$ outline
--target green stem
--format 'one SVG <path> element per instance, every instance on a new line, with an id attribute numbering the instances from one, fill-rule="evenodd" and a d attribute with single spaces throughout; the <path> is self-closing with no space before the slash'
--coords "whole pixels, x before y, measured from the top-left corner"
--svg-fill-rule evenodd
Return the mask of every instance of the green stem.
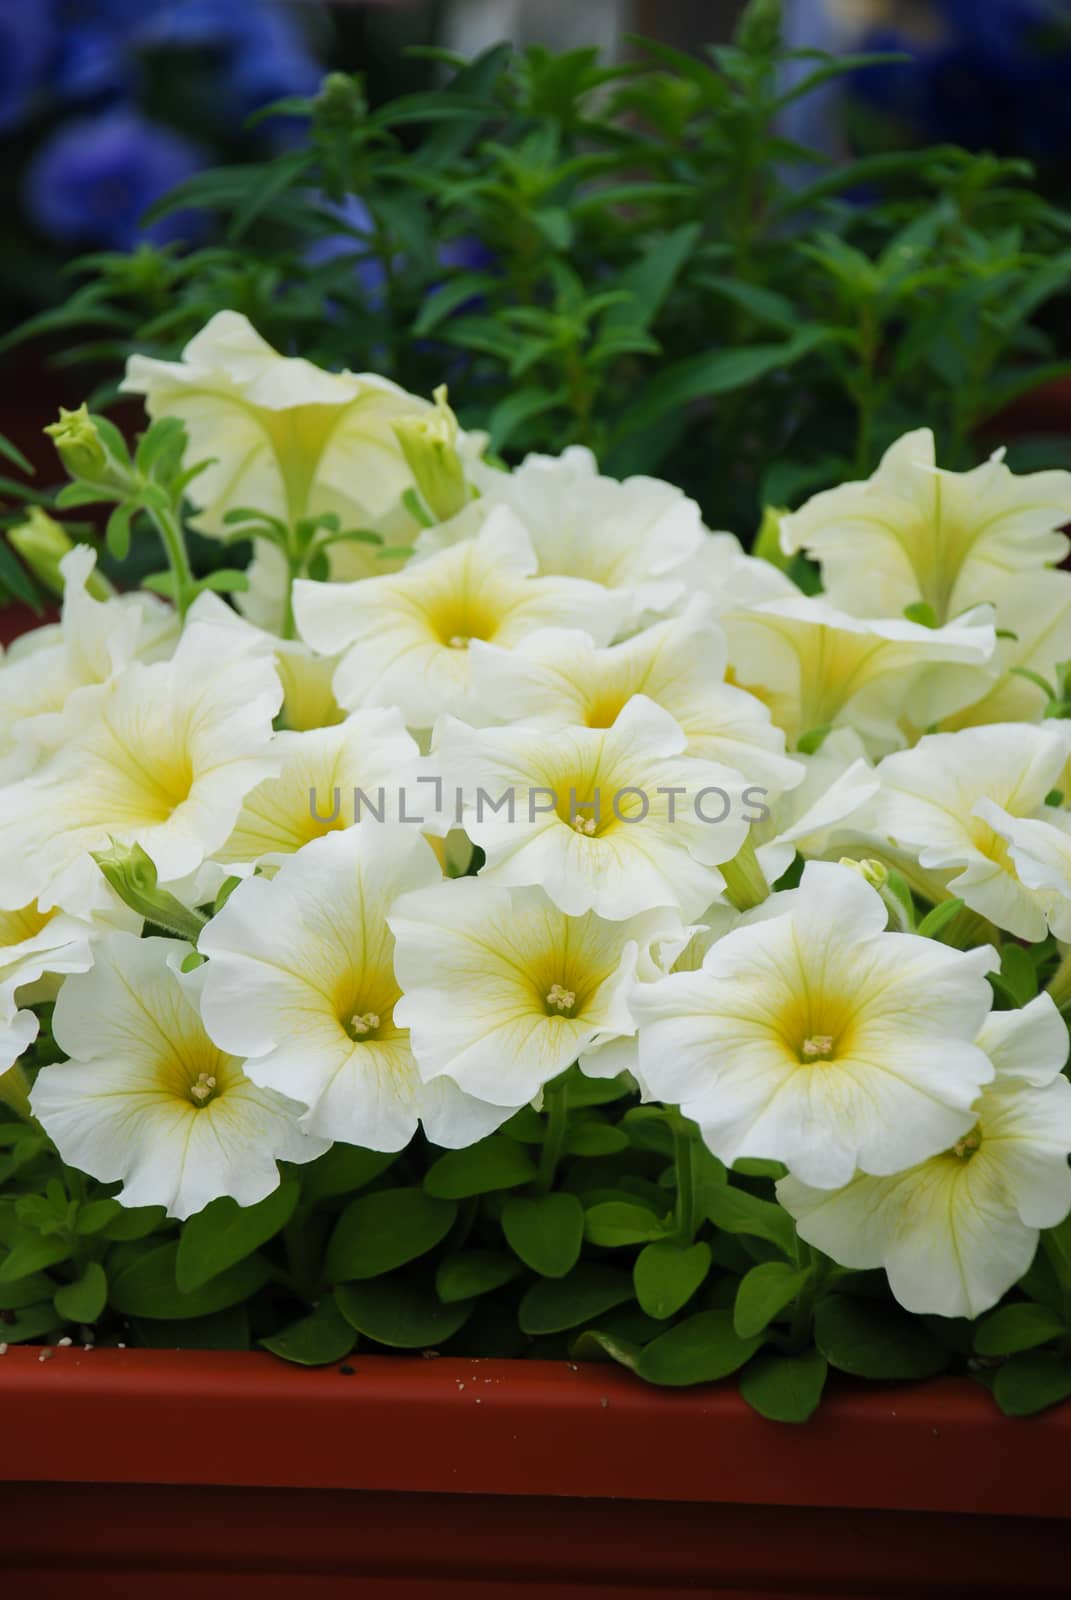
<path id="1" fill-rule="evenodd" d="M 190 564 L 180 520 L 175 511 L 149 508 L 149 514 L 161 538 L 174 580 L 174 599 L 180 616 L 184 617 L 191 603 L 196 585 Z"/>
<path id="2" fill-rule="evenodd" d="M 547 1126 L 535 1184 L 540 1193 L 550 1192 L 563 1151 L 568 1115 L 568 1091 L 565 1076 L 564 1075 L 547 1085 L 544 1091 L 544 1108 L 547 1118 Z"/>
<path id="3" fill-rule="evenodd" d="M 762 903 L 769 896 L 770 888 L 757 857 L 752 837 L 749 832 L 737 854 L 731 861 L 722 864 L 720 869 L 725 881 L 727 896 L 737 910 L 746 911 Z"/>
<path id="4" fill-rule="evenodd" d="M 696 1229 L 696 1193 L 694 1155 L 694 1133 L 688 1125 L 674 1127 L 674 1149 L 676 1172 L 676 1235 L 679 1243 L 686 1247 L 692 1244 Z"/>
<path id="5" fill-rule="evenodd" d="M 1065 950 L 1058 967 L 1046 987 L 1049 994 L 1059 1009 L 1064 1010 L 1071 1006 L 1071 944 Z"/>
<path id="6" fill-rule="evenodd" d="M 807 1244 L 799 1240 L 800 1266 L 809 1274 L 796 1300 L 788 1333 L 788 1353 L 798 1354 L 808 1347 L 811 1341 L 814 1307 L 822 1282 L 819 1259 Z"/>

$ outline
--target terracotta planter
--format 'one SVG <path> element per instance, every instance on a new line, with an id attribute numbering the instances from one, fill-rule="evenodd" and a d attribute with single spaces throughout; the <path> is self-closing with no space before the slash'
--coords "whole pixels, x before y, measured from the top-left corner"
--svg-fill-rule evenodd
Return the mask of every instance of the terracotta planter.
<path id="1" fill-rule="evenodd" d="M 228 1353 L 58 1349 L 46 1362 L 33 1347 L 12 1347 L 0 1362 L 2 1557 L 6 1593 L 164 1600 L 174 1597 L 376 1596 L 444 1600 L 552 1594 L 559 1600 L 708 1595 L 731 1597 L 1067 1594 L 1071 1502 L 1066 1467 L 1071 1441 L 1071 1406 L 1025 1423 L 1003 1419 L 982 1389 L 965 1380 L 835 1390 L 813 1423 L 796 1428 L 767 1423 L 749 1411 L 730 1384 L 689 1391 L 654 1391 L 618 1368 L 551 1363 L 355 1356 L 344 1365 L 314 1372 L 286 1367 L 266 1356 Z"/>

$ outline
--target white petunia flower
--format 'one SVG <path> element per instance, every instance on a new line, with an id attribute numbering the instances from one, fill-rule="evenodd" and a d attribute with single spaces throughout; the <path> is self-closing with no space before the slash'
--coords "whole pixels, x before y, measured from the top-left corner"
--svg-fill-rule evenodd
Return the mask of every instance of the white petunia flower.
<path id="1" fill-rule="evenodd" d="M 767 702 L 775 723 L 785 731 L 791 749 L 806 735 L 844 725 L 858 732 L 874 757 L 906 744 L 905 723 L 924 729 L 978 696 L 981 686 L 975 676 L 934 670 L 935 664 L 956 663 L 984 669 L 994 656 L 996 640 L 988 610 L 981 609 L 937 630 L 904 620 L 861 620 L 836 609 L 824 599 L 799 596 L 728 614 L 722 620 L 729 639 L 730 678 Z"/>
<path id="2" fill-rule="evenodd" d="M 519 1106 L 535 1098 L 543 1086 L 601 1042 L 636 1033 L 626 1000 L 640 954 L 657 938 L 681 937 L 679 918 L 661 911 L 626 921 L 607 922 L 592 914 L 568 918 L 539 888 L 505 889 L 475 877 L 442 883 L 398 900 L 387 918 L 396 937 L 395 966 L 404 994 L 396 1010 L 397 1021 L 408 1025 L 417 1065 L 425 1080 L 451 1079 L 469 1093 Z"/>
<path id="3" fill-rule="evenodd" d="M 629 612 L 663 611 L 686 592 L 676 570 L 697 551 L 707 536 L 698 506 L 674 486 L 661 480 L 639 476 L 621 481 L 600 475 L 594 456 L 582 446 L 572 446 L 557 457 L 530 454 L 515 471 L 506 473 L 481 464 L 473 467 L 473 477 L 482 497 L 454 518 L 425 531 L 417 538 L 417 551 L 429 554 L 476 535 L 498 505 L 512 510 L 528 531 L 541 576 L 566 576 L 588 580 L 621 593 Z"/>
<path id="4" fill-rule="evenodd" d="M 39 1029 L 38 1017 L 30 1010 L 18 1010 L 8 1019 L 0 1018 L 0 1078 L 4 1075 L 36 1040 Z"/>
<path id="5" fill-rule="evenodd" d="M 205 622 L 189 622 L 172 660 L 147 665 L 136 660 L 95 693 L 92 717 L 84 717 L 76 701 L 64 712 L 63 739 L 49 759 L 27 777 L 0 790 L 0 825 L 6 848 L 0 868 L 0 906 L 11 910 L 39 899 L 44 909 L 55 903 L 77 912 L 91 899 L 99 874 L 89 852 L 107 847 L 111 836 L 123 844 L 138 842 L 152 859 L 162 883 L 192 873 L 231 833 L 246 794 L 279 766 L 271 749 L 272 723 L 283 693 L 270 658 L 252 651 L 241 633 Z"/>
<path id="6" fill-rule="evenodd" d="M 743 1156 L 783 1161 L 796 1176 L 817 1187 L 834 1188 L 846 1182 L 857 1169 L 887 1175 L 947 1148 L 972 1127 L 971 1105 L 993 1068 L 974 1040 L 989 1009 L 992 995 L 984 974 L 997 963 L 989 947 L 964 953 L 913 935 L 886 932 L 887 910 L 878 894 L 850 867 L 810 861 L 798 889 L 772 896 L 710 948 L 698 973 L 680 972 L 636 989 L 631 1003 L 639 1024 L 639 1070 L 650 1091 L 696 1120 L 710 1149 L 728 1164 Z"/>
<path id="7" fill-rule="evenodd" d="M 303 359 L 283 356 L 271 347 L 240 313 L 222 310 L 187 344 L 178 363 L 134 354 L 128 363 L 123 392 L 143 395 L 150 417 L 178 416 L 187 430 L 189 464 L 211 459 L 213 463 L 192 482 L 188 493 L 200 510 L 194 524 L 207 534 L 225 533 L 224 515 L 235 506 L 259 509 L 293 527 L 300 518 L 332 512 L 343 518 L 343 527 L 378 527 L 414 481 L 392 425 L 400 419 L 434 411 L 432 406 L 379 375 L 328 372 Z M 374 571 L 374 545 L 352 547 L 370 553 Z"/>
<path id="8" fill-rule="evenodd" d="M 246 797 L 233 832 L 213 856 L 216 862 L 245 865 L 277 862 L 326 832 L 344 829 L 367 814 L 382 822 L 399 814 L 401 795 L 415 781 L 418 746 L 406 730 L 398 709 L 372 708 L 353 713 L 337 726 L 302 732 L 278 732 L 271 747 L 283 763 L 278 774 L 262 781 Z"/>
<path id="9" fill-rule="evenodd" d="M 20 1003 L 18 991 L 23 991 L 22 1002 L 29 986 L 38 984 L 45 975 L 58 975 L 87 970 L 93 964 L 90 949 L 90 924 L 60 912 L 41 912 L 34 903 L 13 911 L 0 911 L 0 1023 L 11 1021 Z"/>
<path id="10" fill-rule="evenodd" d="M 1006 846 L 1015 875 L 1044 913 L 1049 929 L 1063 942 L 1071 941 L 1071 813 L 1062 808 L 1043 806 L 1035 817 L 1014 816 L 990 800 L 978 804 L 980 818 Z"/>
<path id="11" fill-rule="evenodd" d="M 135 658 L 152 659 L 167 653 L 179 632 L 175 610 L 149 593 L 95 600 L 87 589 L 95 564 L 95 553 L 89 546 L 77 545 L 60 560 L 64 589 L 60 623 L 36 629 L 21 638 L 0 663 L 0 760 L 11 754 L 18 743 L 27 746 L 31 766 L 43 748 L 53 746 L 63 735 L 62 711 L 76 696 L 84 716 L 95 697 L 84 693 L 109 681 Z"/>
<path id="12" fill-rule="evenodd" d="M 816 495 L 797 512 L 782 519 L 782 548 L 788 553 L 803 549 L 821 564 L 824 586 L 832 603 L 857 616 L 901 616 L 906 607 L 923 601 L 941 623 L 980 603 L 998 604 L 1010 575 L 1061 561 L 1070 543 L 1057 529 L 1071 518 L 1071 473 L 1057 470 L 1014 476 L 1003 463 L 1003 450 L 970 472 L 956 473 L 936 467 L 933 432 L 921 429 L 907 434 L 890 447 L 870 480 L 848 483 Z"/>
<path id="13" fill-rule="evenodd" d="M 311 1133 L 379 1150 L 403 1149 L 421 1122 L 433 1143 L 461 1147 L 489 1133 L 511 1114 L 508 1107 L 476 1100 L 445 1081 L 423 1086 L 405 1029 L 394 1017 L 401 990 L 394 970 L 394 941 L 386 916 L 400 894 L 442 881 L 434 852 L 415 828 L 366 822 L 314 841 L 282 865 L 274 879 L 254 878 L 241 883 L 201 935 L 197 948 L 208 957 L 202 1005 L 206 1026 L 219 1045 L 247 1057 L 246 1070 L 255 1082 L 299 1100 L 307 1109 L 300 1124 Z"/>
<path id="14" fill-rule="evenodd" d="M 687 753 L 737 769 L 748 781 L 781 791 L 802 780 L 802 765 L 784 756 L 784 734 L 771 723 L 768 709 L 752 695 L 725 682 L 726 646 L 724 633 L 711 616 L 709 602 L 696 598 L 683 615 L 651 626 L 623 642 L 600 650 L 588 635 L 575 630 L 547 629 L 526 639 L 512 652 L 474 641 L 470 651 L 477 694 L 482 705 L 500 721 L 556 729 L 574 726 L 609 729 L 632 696 L 640 693 L 670 713 L 687 736 Z"/>
<path id="15" fill-rule="evenodd" d="M 795 598 L 800 594 L 798 587 L 786 574 L 767 560 L 748 555 L 734 534 L 715 531 L 707 536 L 697 550 L 673 575 L 681 581 L 685 597 L 699 594 L 709 602 L 719 618 L 729 611 L 747 610 L 773 600 Z M 681 603 L 682 607 L 689 603 L 686 597 Z"/>
<path id="16" fill-rule="evenodd" d="M 1023 672 L 1042 677 L 1059 693 L 1056 683 L 1058 665 L 1071 659 L 1071 572 L 1046 570 L 1035 573 L 1017 573 L 1002 582 L 996 605 L 996 620 L 1001 631 L 994 663 L 997 675 L 991 683 L 979 684 L 982 697 L 942 720 L 942 730 L 954 731 L 960 728 L 1018 721 L 1036 722 L 1043 716 L 1048 699 L 1044 690 Z"/>
<path id="17" fill-rule="evenodd" d="M 1046 898 L 1021 878 L 1005 839 L 995 824 L 1038 814 L 1049 791 L 1057 784 L 1066 759 L 1066 742 L 1052 722 L 1036 726 L 1014 723 L 927 736 L 913 749 L 888 756 L 878 767 L 880 786 L 876 807 L 879 828 L 895 845 L 914 854 L 923 870 L 945 872 L 948 892 L 1000 928 L 1034 942 L 1046 934 Z"/>
<path id="18" fill-rule="evenodd" d="M 614 921 L 654 908 L 672 906 L 687 918 L 717 898 L 725 883 L 716 866 L 735 856 L 747 834 L 749 820 L 762 812 L 763 789 L 745 784 L 735 770 L 684 754 L 686 737 L 670 715 L 643 696 L 633 697 L 609 729 L 569 728 L 552 732 L 526 728 L 473 729 L 446 719 L 434 750 L 446 788 L 446 804 L 461 789 L 465 831 L 486 854 L 483 878 L 510 887 L 541 885 L 555 905 L 573 917 L 590 911 Z"/>
<path id="19" fill-rule="evenodd" d="M 196 1002 L 203 968 L 184 976 L 178 969 L 190 946 L 179 941 L 117 933 L 97 945 L 93 970 L 66 980 L 53 1016 L 54 1035 L 71 1060 L 42 1069 L 31 1094 L 32 1109 L 65 1161 L 105 1183 L 123 1180 L 122 1202 L 128 1206 L 163 1205 L 172 1217 L 185 1218 L 224 1194 L 247 1206 L 267 1197 L 279 1184 L 277 1160 L 305 1162 L 322 1153 L 327 1145 L 300 1132 L 297 1105 L 248 1081 L 238 1060 L 217 1048 L 205 1033 Z"/>
<path id="20" fill-rule="evenodd" d="M 799 758 L 805 770 L 801 784 L 770 800 L 770 816 L 755 823 L 752 832 L 757 858 L 768 881 L 773 884 L 787 871 L 796 854 L 821 857 L 856 853 L 856 846 L 864 846 L 870 855 L 875 834 L 875 800 L 881 785 L 875 769 L 866 758 L 860 738 L 847 727 L 831 731 L 816 752 Z"/>
<path id="21" fill-rule="evenodd" d="M 777 1184 L 778 1199 L 796 1220 L 800 1236 L 842 1265 L 857 1269 L 885 1267 L 894 1297 L 912 1313 L 976 1317 L 996 1303 L 1028 1270 L 1037 1248 L 1039 1229 L 1057 1226 L 1071 1210 L 1071 1084 L 1061 1075 L 1068 1051 L 1068 1032 L 1049 996 L 1042 994 L 1021 1011 L 992 1013 L 976 1040 L 994 1064 L 995 1076 L 974 1104 L 974 1126 L 939 1154 L 891 1177 L 860 1176 L 834 1192 L 811 1188 L 792 1175 Z"/>
<path id="22" fill-rule="evenodd" d="M 600 586 L 577 578 L 534 578 L 535 560 L 524 528 L 509 509 L 499 506 L 476 538 L 445 550 L 397 574 L 347 585 L 298 581 L 294 587 L 294 609 L 300 633 L 313 648 L 328 653 L 346 652 L 333 680 L 336 697 L 348 710 L 368 705 L 399 705 L 410 728 L 430 728 L 443 711 L 477 721 L 482 711 L 474 686 L 469 644 L 480 639 L 509 649 L 536 630 L 557 625 L 582 627 L 603 644 L 616 632 L 621 613 L 621 602 Z"/>

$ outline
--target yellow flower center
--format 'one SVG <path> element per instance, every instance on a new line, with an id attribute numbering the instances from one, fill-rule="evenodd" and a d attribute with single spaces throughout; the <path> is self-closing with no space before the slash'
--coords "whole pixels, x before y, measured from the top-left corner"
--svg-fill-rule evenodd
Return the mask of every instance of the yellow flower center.
<path id="1" fill-rule="evenodd" d="M 959 1140 L 948 1153 L 960 1161 L 967 1161 L 974 1155 L 981 1145 L 981 1128 L 977 1126 Z"/>
<path id="2" fill-rule="evenodd" d="M 57 913 L 55 909 L 45 912 L 40 912 L 35 901 L 17 911 L 0 911 L 0 949 L 19 944 L 37 935 Z"/>
<path id="3" fill-rule="evenodd" d="M 447 640 L 448 647 L 455 650 L 463 650 L 467 649 L 471 641 L 471 636 L 462 634 L 455 634 Z"/>
<path id="4" fill-rule="evenodd" d="M 548 1010 L 556 1011 L 562 1015 L 571 1014 L 576 1004 L 576 995 L 575 991 L 567 989 L 555 981 L 551 986 L 545 997 Z"/>
<path id="5" fill-rule="evenodd" d="M 598 824 L 594 816 L 576 815 L 572 821 L 572 826 L 578 832 L 588 836 L 596 836 Z"/>
<path id="6" fill-rule="evenodd" d="M 373 1011 L 354 1014 L 350 1019 L 348 1029 L 350 1036 L 356 1041 L 367 1038 L 378 1030 L 382 1024 L 379 1014 Z"/>
<path id="7" fill-rule="evenodd" d="M 834 1048 L 834 1040 L 832 1036 L 827 1034 L 815 1034 L 804 1039 L 800 1047 L 800 1057 L 804 1061 L 828 1060 L 832 1056 Z"/>
<path id="8" fill-rule="evenodd" d="M 202 1070 L 198 1075 L 196 1081 L 190 1085 L 189 1094 L 195 1105 L 200 1108 L 208 1104 L 219 1093 L 217 1077 Z"/>

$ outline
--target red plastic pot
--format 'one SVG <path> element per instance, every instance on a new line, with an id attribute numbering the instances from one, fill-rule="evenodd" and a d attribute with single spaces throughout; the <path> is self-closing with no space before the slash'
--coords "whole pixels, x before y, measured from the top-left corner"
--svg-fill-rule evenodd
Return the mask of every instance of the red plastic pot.
<path id="1" fill-rule="evenodd" d="M 542 1362 L 366 1357 L 316 1372 L 289 1368 L 262 1354 L 59 1349 L 43 1362 L 36 1348 L 13 1347 L 0 1361 L 3 1592 L 113 1600 L 366 1596 L 416 1600 L 553 1595 L 558 1600 L 705 1595 L 775 1600 L 790 1596 L 1054 1596 L 1068 1593 L 1071 1406 L 1023 1423 L 1002 1418 L 984 1390 L 963 1379 L 912 1386 L 836 1387 L 815 1420 L 799 1428 L 768 1423 L 749 1411 L 730 1384 L 683 1392 L 649 1389 L 618 1368 Z"/>

